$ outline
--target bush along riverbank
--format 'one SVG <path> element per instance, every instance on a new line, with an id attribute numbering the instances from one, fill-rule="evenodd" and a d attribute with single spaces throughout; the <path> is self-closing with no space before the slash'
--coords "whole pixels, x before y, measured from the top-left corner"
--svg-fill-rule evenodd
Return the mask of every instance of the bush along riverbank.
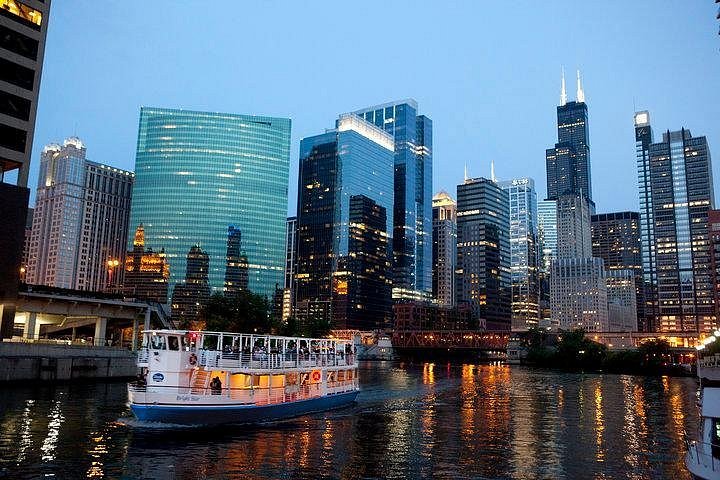
<path id="1" fill-rule="evenodd" d="M 558 369 L 569 371 L 600 372 L 639 375 L 658 375 L 689 376 L 694 374 L 681 365 L 673 364 L 670 346 L 665 340 L 650 340 L 643 343 L 638 349 L 618 350 L 610 350 L 604 345 L 593 341 L 586 336 L 583 330 L 565 331 L 556 336 L 550 336 L 540 330 L 529 331 L 522 345 L 527 352 L 523 363 L 530 366 Z"/>

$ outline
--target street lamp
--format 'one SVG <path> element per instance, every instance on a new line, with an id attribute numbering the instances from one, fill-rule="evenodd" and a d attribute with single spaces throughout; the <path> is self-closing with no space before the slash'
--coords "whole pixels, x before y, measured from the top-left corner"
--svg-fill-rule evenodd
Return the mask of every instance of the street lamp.
<path id="1" fill-rule="evenodd" d="M 109 258 L 107 262 L 108 272 L 108 290 L 110 290 L 112 285 L 112 277 L 114 269 L 118 267 L 120 263 L 118 259 L 113 258 Z"/>

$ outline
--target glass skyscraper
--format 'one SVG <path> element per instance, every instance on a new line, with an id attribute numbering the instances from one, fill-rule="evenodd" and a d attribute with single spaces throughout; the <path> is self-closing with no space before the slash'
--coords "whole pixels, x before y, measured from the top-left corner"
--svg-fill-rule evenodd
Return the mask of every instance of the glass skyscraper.
<path id="1" fill-rule="evenodd" d="M 590 201 L 592 206 L 592 194 L 588 121 L 588 111 L 580 81 L 579 71 L 578 73 L 577 101 L 566 102 L 563 77 L 563 91 L 561 95 L 561 103 L 557 108 L 557 122 L 558 140 L 554 147 L 546 150 L 547 199 L 555 199 L 564 194 L 582 195 Z"/>
<path id="2" fill-rule="evenodd" d="M 456 296 L 458 305 L 465 304 L 471 308 L 474 320 L 479 321 L 478 326 L 483 326 L 483 320 L 488 330 L 511 330 L 511 251 L 509 235 L 510 229 L 509 194 L 501 189 L 496 182 L 484 178 L 466 179 L 464 183 L 457 186 L 457 245 Z"/>
<path id="3" fill-rule="evenodd" d="M 657 326 L 660 331 L 713 332 L 717 325 L 711 276 L 710 237 L 708 230 L 708 211 L 714 208 L 714 192 L 709 148 L 705 137 L 693 137 L 688 129 L 664 132 L 662 142 L 649 144 L 648 151 L 653 220 L 651 227 L 656 246 L 655 251 L 658 316 Z"/>
<path id="4" fill-rule="evenodd" d="M 422 115 L 418 115 L 418 106 L 415 100 L 407 99 L 366 108 L 355 112 L 364 119 L 389 133 L 395 141 L 394 172 L 394 220 L 393 245 L 394 257 L 393 280 L 393 299 L 431 300 L 432 296 L 432 120 Z"/>
<path id="5" fill-rule="evenodd" d="M 282 284 L 285 266 L 285 237 L 291 124 L 290 119 L 145 107 L 141 109 L 136 160 L 136 179 L 133 193 L 130 226 L 144 225 L 146 241 L 156 248 L 164 248 L 170 265 L 170 289 L 184 278 L 188 251 L 197 244 L 208 257 L 208 284 L 213 291 L 223 291 L 226 273 L 229 229 L 242 238 L 242 249 L 247 259 L 248 287 L 252 292 L 272 298 L 276 284 Z"/>
<path id="6" fill-rule="evenodd" d="M 537 214 L 537 197 L 534 186 L 534 181 L 529 178 L 519 178 L 511 180 L 499 182 L 499 186 L 509 194 L 510 218 L 510 237 L 511 259 L 512 289 L 512 330 L 524 330 L 537 325 L 539 308 L 538 247 Z"/>
<path id="7" fill-rule="evenodd" d="M 330 315 L 334 328 L 358 328 L 363 330 L 388 327 L 391 320 L 391 275 L 394 185 L 393 181 L 394 143 L 391 135 L 354 114 L 345 114 L 338 119 L 335 129 L 316 136 L 304 138 L 300 145 L 300 168 L 298 190 L 296 303 L 299 318 L 305 315 Z"/>

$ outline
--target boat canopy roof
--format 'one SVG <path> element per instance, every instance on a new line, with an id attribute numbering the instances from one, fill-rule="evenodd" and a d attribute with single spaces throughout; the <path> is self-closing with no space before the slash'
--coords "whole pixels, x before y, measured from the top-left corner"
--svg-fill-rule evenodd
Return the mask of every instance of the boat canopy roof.
<path id="1" fill-rule="evenodd" d="M 720 418 L 720 388 L 703 387 L 702 410 L 702 417 Z"/>
<path id="2" fill-rule="evenodd" d="M 277 340 L 292 340 L 298 342 L 302 341 L 307 342 L 322 342 L 353 343 L 350 339 L 334 338 L 330 337 L 326 338 L 294 337 L 280 336 L 267 334 L 251 333 L 227 332 L 202 331 L 188 330 L 155 329 L 143 331 L 144 334 L 157 335 L 180 335 L 182 336 L 189 335 L 193 337 L 206 336 L 239 337 L 253 337 L 259 339 L 263 338 Z"/>

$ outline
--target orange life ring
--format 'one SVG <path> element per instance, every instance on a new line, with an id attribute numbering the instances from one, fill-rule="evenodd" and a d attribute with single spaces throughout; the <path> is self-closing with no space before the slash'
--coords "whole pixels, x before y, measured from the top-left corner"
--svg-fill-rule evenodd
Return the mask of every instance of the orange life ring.
<path id="1" fill-rule="evenodd" d="M 190 365 L 196 365 L 197 361 L 197 357 L 193 352 L 190 356 L 188 361 Z"/>
<path id="2" fill-rule="evenodd" d="M 315 382 L 319 382 L 321 378 L 321 374 L 320 371 L 316 371 L 318 370 L 312 372 L 312 380 Z"/>

